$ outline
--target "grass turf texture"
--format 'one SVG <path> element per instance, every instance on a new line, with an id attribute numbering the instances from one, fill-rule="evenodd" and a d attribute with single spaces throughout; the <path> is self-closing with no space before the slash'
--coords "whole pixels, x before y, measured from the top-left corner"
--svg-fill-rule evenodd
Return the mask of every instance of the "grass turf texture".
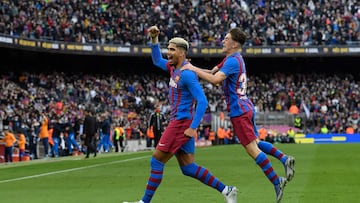
<path id="1" fill-rule="evenodd" d="M 20 163 L 0 164 L 0 202 L 29 203 L 77 203 L 81 202 L 92 203 L 120 203 L 124 201 L 133 201 L 138 200 L 142 197 L 149 174 L 149 160 L 152 152 L 140 152 L 138 153 L 108 154 L 101 154 L 97 157 L 85 160 L 82 156 L 43 160 L 38 160 Z M 333 203 L 344 202 L 358 202 L 360 187 L 360 163 L 359 144 L 300 144 L 292 145 L 276 145 L 284 152 L 296 156 L 296 171 L 294 179 L 286 186 L 282 202 L 300 202 Z M 204 147 L 196 150 L 196 162 L 206 167 L 216 176 L 226 184 L 237 186 L 239 190 L 238 202 L 249 203 L 258 203 L 275 202 L 275 195 L 273 187 L 258 167 L 240 145 Z M 188 203 L 192 202 L 207 203 L 218 203 L 225 202 L 221 194 L 196 180 L 182 175 L 175 158 L 172 158 L 165 167 L 164 178 L 153 199 L 153 203 Z M 283 177 L 284 169 L 278 160 L 270 158 L 277 173 Z"/>

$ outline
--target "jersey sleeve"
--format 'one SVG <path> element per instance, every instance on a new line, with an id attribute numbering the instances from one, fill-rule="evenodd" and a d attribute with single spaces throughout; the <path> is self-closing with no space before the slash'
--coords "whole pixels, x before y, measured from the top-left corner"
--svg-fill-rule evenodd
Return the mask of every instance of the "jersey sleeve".
<path id="1" fill-rule="evenodd" d="M 226 76 L 230 76 L 229 75 L 236 72 L 237 70 L 238 72 L 238 65 L 239 67 L 237 59 L 233 57 L 230 57 L 226 60 L 225 60 L 220 70 L 219 71 L 223 72 Z"/>
<path id="2" fill-rule="evenodd" d="M 188 70 L 184 70 L 182 73 L 183 80 L 185 85 L 186 85 L 190 92 L 193 97 L 197 101 L 195 114 L 191 123 L 190 127 L 194 129 L 198 127 L 204 115 L 208 105 L 208 102 L 201 86 L 196 75 L 193 71 Z"/>
<path id="3" fill-rule="evenodd" d="M 151 47 L 151 54 L 152 60 L 154 65 L 160 68 L 165 71 L 167 71 L 167 65 L 166 67 L 167 61 L 167 60 L 163 58 L 160 49 L 159 44 L 152 44 Z"/>

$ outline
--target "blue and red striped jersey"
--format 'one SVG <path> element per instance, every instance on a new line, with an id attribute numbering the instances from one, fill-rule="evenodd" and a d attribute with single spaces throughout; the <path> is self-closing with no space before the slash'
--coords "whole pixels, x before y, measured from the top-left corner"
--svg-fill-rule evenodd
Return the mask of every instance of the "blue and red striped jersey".
<path id="1" fill-rule="evenodd" d="M 193 119 L 190 127 L 194 129 L 198 127 L 205 113 L 208 103 L 206 97 L 200 84 L 197 75 L 193 71 L 187 70 L 182 71 L 178 68 L 171 66 L 167 60 L 163 58 L 158 44 L 152 44 L 151 47 L 152 52 L 151 53 L 153 64 L 170 74 L 169 89 L 169 93 L 168 97 L 170 102 L 171 108 L 170 120 L 188 120 Z M 183 65 L 189 62 L 185 61 L 184 60 Z M 196 108 L 194 107 L 196 102 Z"/>
<path id="2" fill-rule="evenodd" d="M 224 58 L 221 63 L 217 65 L 220 70 L 218 70 L 222 72 L 226 75 L 226 79 L 222 82 L 222 86 L 227 105 L 227 109 L 230 117 L 236 117 L 241 115 L 250 110 L 254 110 L 254 106 L 250 99 L 247 96 L 247 80 L 246 69 L 244 61 L 240 53 L 237 52 L 233 54 Z"/>

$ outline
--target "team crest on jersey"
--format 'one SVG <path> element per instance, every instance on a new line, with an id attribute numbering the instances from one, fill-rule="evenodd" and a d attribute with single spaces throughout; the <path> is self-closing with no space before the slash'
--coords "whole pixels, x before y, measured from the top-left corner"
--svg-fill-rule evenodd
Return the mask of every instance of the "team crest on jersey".
<path id="1" fill-rule="evenodd" d="M 174 73 L 170 78 L 169 86 L 175 88 L 179 87 L 178 86 L 178 82 L 180 81 L 180 72 L 178 71 L 174 71 Z"/>
<path id="2" fill-rule="evenodd" d="M 174 81 L 174 79 L 171 77 L 169 82 L 169 86 L 175 88 L 177 88 L 177 82 L 175 80 L 176 80 L 176 77 Z"/>

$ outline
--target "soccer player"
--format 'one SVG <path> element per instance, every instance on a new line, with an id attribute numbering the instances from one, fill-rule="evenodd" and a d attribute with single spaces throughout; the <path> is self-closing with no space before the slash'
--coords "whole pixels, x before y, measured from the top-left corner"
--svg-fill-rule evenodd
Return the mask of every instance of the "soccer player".
<path id="1" fill-rule="evenodd" d="M 247 78 L 245 64 L 239 50 L 245 42 L 246 38 L 246 34 L 239 28 L 232 28 L 227 34 L 222 42 L 223 46 L 222 50 L 226 56 L 220 64 L 216 66 L 211 70 L 208 70 L 195 67 L 190 64 L 185 65 L 181 70 L 193 70 L 201 78 L 213 84 L 218 84 L 222 82 L 222 86 L 227 103 L 227 107 L 233 128 L 235 133 L 248 154 L 252 157 L 275 188 L 277 202 L 280 202 L 282 197 L 284 188 L 287 182 L 293 178 L 294 174 L 294 169 L 295 159 L 292 157 L 284 154 L 270 143 L 258 140 L 258 134 L 255 122 L 255 109 L 253 104 L 247 96 Z M 285 168 L 286 178 L 279 177 L 273 168 L 271 163 L 266 154 L 270 154 L 280 160 L 283 164 Z"/>
<path id="2" fill-rule="evenodd" d="M 177 37 L 170 40 L 168 45 L 167 60 L 162 57 L 158 41 L 158 37 L 160 30 L 155 26 L 151 26 L 149 32 L 152 40 L 151 53 L 153 63 L 161 69 L 170 73 L 169 93 L 169 97 L 171 108 L 170 122 L 163 133 L 150 161 L 151 169 L 150 176 L 146 187 L 144 197 L 137 203 L 149 203 L 160 184 L 163 177 L 164 165 L 175 155 L 183 174 L 199 180 L 203 183 L 217 190 L 223 194 L 227 203 L 237 203 L 237 188 L 232 186 L 226 186 L 214 176 L 205 168 L 196 164 L 194 161 L 195 143 L 194 138 L 198 126 L 205 112 L 208 105 L 207 100 L 196 75 L 193 71 L 186 70 L 182 72 L 180 69 L 183 65 L 188 63 L 186 59 L 186 52 L 189 47 L 188 42 L 182 38 Z M 196 101 L 196 109 L 194 106 Z"/>

